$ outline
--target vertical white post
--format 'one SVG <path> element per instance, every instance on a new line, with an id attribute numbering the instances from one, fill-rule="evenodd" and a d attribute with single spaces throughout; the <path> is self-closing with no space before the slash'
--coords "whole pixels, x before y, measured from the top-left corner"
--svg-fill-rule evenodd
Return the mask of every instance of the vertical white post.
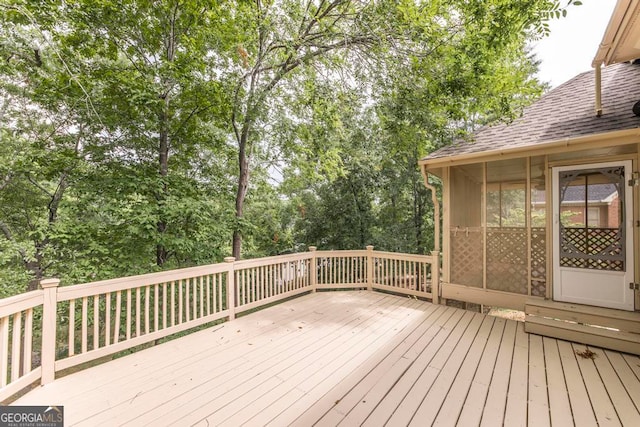
<path id="1" fill-rule="evenodd" d="M 44 302 L 43 302 L 42 325 L 42 346 L 41 367 L 42 371 L 41 380 L 41 384 L 44 385 L 54 381 L 55 377 L 56 338 L 57 310 L 57 290 L 60 280 L 55 277 L 50 279 L 45 279 L 40 281 L 40 285 L 43 291 Z"/>
<path id="2" fill-rule="evenodd" d="M 374 246 L 370 245 L 368 245 L 367 247 L 366 245 L 367 255 L 367 273 L 366 271 L 367 279 L 367 290 L 372 291 L 373 277 L 373 252 Z"/>
<path id="3" fill-rule="evenodd" d="M 317 265 L 317 258 L 316 253 L 317 247 L 313 246 L 309 246 L 308 250 L 312 255 L 310 262 L 310 283 L 312 292 L 316 292 L 317 288 L 317 276 L 318 272 Z"/>
<path id="4" fill-rule="evenodd" d="M 234 267 L 235 257 L 227 257 L 223 259 L 225 262 L 230 264 L 229 268 L 227 272 L 227 305 L 229 312 L 229 320 L 235 319 L 235 307 L 236 303 L 235 288 L 235 271 Z"/>
<path id="5" fill-rule="evenodd" d="M 432 304 L 439 304 L 440 296 L 440 260 L 439 251 L 431 251 L 432 259 L 431 268 L 432 284 L 431 288 L 432 294 Z"/>

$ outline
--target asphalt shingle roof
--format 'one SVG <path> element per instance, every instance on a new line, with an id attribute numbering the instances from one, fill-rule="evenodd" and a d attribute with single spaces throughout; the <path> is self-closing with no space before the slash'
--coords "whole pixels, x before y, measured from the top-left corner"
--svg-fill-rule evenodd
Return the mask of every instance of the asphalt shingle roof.
<path id="1" fill-rule="evenodd" d="M 631 129 L 640 127 L 640 117 L 635 116 L 632 111 L 633 105 L 640 100 L 640 64 L 622 63 L 602 68 L 602 97 L 603 113 L 600 118 L 595 115 L 595 70 L 582 73 L 552 90 L 524 110 L 523 115 L 509 124 L 498 124 L 482 127 L 467 140 L 462 140 L 429 154 L 425 160 L 456 156 L 466 154 L 538 145 L 566 138 L 571 138 L 613 131 Z"/>

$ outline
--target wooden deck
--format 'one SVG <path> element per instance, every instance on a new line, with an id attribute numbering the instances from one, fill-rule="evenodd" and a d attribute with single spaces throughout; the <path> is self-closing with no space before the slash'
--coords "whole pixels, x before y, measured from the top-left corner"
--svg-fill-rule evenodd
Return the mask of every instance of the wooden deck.
<path id="1" fill-rule="evenodd" d="M 522 425 L 541 426 L 640 425 L 640 357 L 592 348 L 593 358 L 579 356 L 586 346 L 524 333 L 520 323 L 407 298 L 363 291 L 310 294 L 185 337 L 59 379 L 24 395 L 15 404 L 64 405 L 66 425 L 228 425 L 368 426 L 441 425 Z"/>

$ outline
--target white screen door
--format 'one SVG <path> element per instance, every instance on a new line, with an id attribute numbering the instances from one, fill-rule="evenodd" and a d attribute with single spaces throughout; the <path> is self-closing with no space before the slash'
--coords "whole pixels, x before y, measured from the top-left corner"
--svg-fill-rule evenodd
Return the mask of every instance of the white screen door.
<path id="1" fill-rule="evenodd" d="M 553 290 L 554 300 L 628 310 L 634 310 L 634 292 L 629 285 L 634 279 L 632 211 L 632 192 L 627 183 L 632 171 L 630 161 L 615 162 L 553 168 Z"/>

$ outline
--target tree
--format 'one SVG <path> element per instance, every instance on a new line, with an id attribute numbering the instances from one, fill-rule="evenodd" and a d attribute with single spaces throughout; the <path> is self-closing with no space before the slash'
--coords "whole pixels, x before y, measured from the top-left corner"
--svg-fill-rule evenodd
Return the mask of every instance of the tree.
<path id="1" fill-rule="evenodd" d="M 237 60 L 244 70 L 239 74 L 233 97 L 233 110 L 231 120 L 238 149 L 238 176 L 235 211 L 237 224 L 233 234 L 233 256 L 240 258 L 245 198 L 248 190 L 252 154 L 261 140 L 260 132 L 265 126 L 264 119 L 270 98 L 278 96 L 278 89 L 285 91 L 282 86 L 303 68 L 314 68 L 329 76 L 349 72 L 354 79 L 367 78 L 383 81 L 391 78 L 398 69 L 410 69 L 417 63 L 428 62 L 448 80 L 442 86 L 453 87 L 455 96 L 467 89 L 466 99 L 470 98 L 473 91 L 468 83 L 471 76 L 497 83 L 500 76 L 491 77 L 501 59 L 513 60 L 499 56 L 522 45 L 527 38 L 545 33 L 544 19 L 551 14 L 565 14 L 558 1 L 436 1 L 425 3 L 406 1 L 359 2 L 344 0 L 295 2 L 286 0 L 269 2 L 258 1 L 237 5 L 244 18 L 246 31 L 238 42 Z M 511 105 L 500 95 L 492 109 L 506 111 Z M 448 62 L 441 65 L 429 58 L 439 58 L 444 54 Z M 461 101 L 451 97 L 454 108 Z M 461 110 L 456 113 L 460 120 L 465 112 Z"/>
<path id="2" fill-rule="evenodd" d="M 229 197 L 218 197 L 230 187 L 225 130 L 219 128 L 228 106 L 225 87 L 215 73 L 217 57 L 209 54 L 221 43 L 216 29 L 224 14 L 217 3 L 205 1 L 173 2 L 131 1 L 99 3 L 79 0 L 57 4 L 22 2 L 1 6 L 2 18 L 0 37 L 2 117 L 0 133 L 7 148 L 0 157 L 0 172 L 4 180 L 0 191 L 3 246 L 17 254 L 30 273 L 32 286 L 46 273 L 81 280 L 150 270 L 149 254 L 153 250 L 155 266 L 192 264 L 222 257 L 226 243 L 217 236 L 223 228 L 225 235 Z M 96 277 L 96 264 L 103 266 Z"/>

